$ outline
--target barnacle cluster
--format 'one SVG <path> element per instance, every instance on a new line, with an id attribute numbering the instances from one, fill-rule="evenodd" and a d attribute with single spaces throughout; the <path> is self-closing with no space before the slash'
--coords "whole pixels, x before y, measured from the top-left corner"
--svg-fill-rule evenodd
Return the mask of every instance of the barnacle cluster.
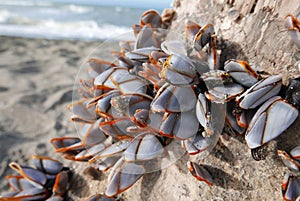
<path id="1" fill-rule="evenodd" d="M 89 76 L 89 80 L 80 80 L 82 86 L 80 92 L 82 99 L 71 104 L 69 108 L 73 114 L 72 121 L 81 125 L 78 137 L 60 138 L 55 138 L 51 141 L 57 152 L 61 152 L 65 158 L 80 161 L 88 161 L 92 163 L 96 163 L 101 171 L 110 171 L 105 196 L 113 197 L 126 190 L 146 173 L 165 167 L 165 159 L 175 155 L 174 151 L 180 143 L 184 151 L 191 155 L 200 154 L 213 148 L 224 128 L 231 133 L 245 136 L 248 147 L 252 149 L 254 158 L 259 159 L 256 152 L 260 147 L 278 136 L 291 125 L 298 115 L 298 111 L 293 104 L 278 95 L 282 86 L 282 76 L 261 74 L 246 62 L 232 59 L 225 62 L 224 69 L 220 69 L 219 60 L 220 50 L 217 50 L 217 38 L 212 24 L 208 24 L 202 27 L 193 21 L 186 21 L 185 40 L 167 40 L 167 29 L 171 18 L 161 17 L 155 10 L 150 10 L 141 15 L 140 24 L 132 27 L 137 40 L 120 42 L 121 51 L 113 54 L 117 55 L 116 62 L 110 62 L 95 58 L 88 59 L 87 71 Z M 204 181 L 209 185 L 213 185 L 213 180 L 209 172 L 200 165 L 189 161 L 188 167 L 193 176 L 199 180 Z M 277 115 L 280 110 L 281 116 Z"/>
<path id="2" fill-rule="evenodd" d="M 71 179 L 72 173 L 69 168 L 62 166 L 64 165 L 60 162 L 51 158 L 43 156 L 32 156 L 32 162 L 35 167 L 25 166 L 21 165 L 15 162 L 10 163 L 9 166 L 19 174 L 17 175 L 10 175 L 6 176 L 6 180 L 8 181 L 11 191 L 10 193 L 0 196 L 0 200 L 6 201 L 11 200 L 29 200 L 27 201 L 34 200 L 61 201 L 65 199 L 66 192 L 67 192 L 69 187 L 69 183 Z"/>
<path id="3" fill-rule="evenodd" d="M 51 139 L 56 151 L 61 152 L 68 159 L 96 163 L 101 171 L 110 171 L 105 196 L 113 197 L 126 190 L 146 173 L 166 166 L 165 162 L 166 158 L 181 157 L 173 152 L 180 143 L 184 152 L 191 155 L 200 154 L 213 148 L 225 127 L 227 132 L 245 136 L 248 147 L 252 149 L 254 158 L 258 160 L 260 157 L 257 151 L 260 147 L 278 136 L 291 125 L 298 115 L 298 111 L 293 104 L 278 95 L 282 86 L 282 76 L 261 74 L 246 62 L 232 59 L 225 62 L 224 69 L 220 69 L 219 60 L 220 50 L 217 49 L 217 38 L 212 24 L 208 24 L 202 27 L 193 21 L 186 21 L 185 40 L 169 40 L 167 36 L 168 32 L 167 28 L 171 18 L 161 17 L 155 10 L 150 10 L 142 14 L 139 25 L 132 25 L 136 41 L 120 41 L 121 51 L 113 54 L 118 56 L 115 62 L 104 61 L 98 58 L 89 58 L 87 64 L 88 80 L 80 80 L 82 86 L 80 92 L 82 99 L 71 104 L 69 108 L 73 114 L 72 121 L 81 125 L 78 137 L 60 138 Z M 209 172 L 199 164 L 189 161 L 188 167 L 193 176 L 200 181 L 204 181 L 209 185 L 213 185 L 213 180 Z M 280 110 L 281 116 L 277 115 Z"/>
<path id="4" fill-rule="evenodd" d="M 245 136 L 245 140 L 255 159 L 260 160 L 259 151 L 261 146 L 277 137 L 293 123 L 298 115 L 298 97 L 294 98 L 288 94 L 279 96 L 282 85 L 282 76 L 262 74 L 246 62 L 233 59 L 226 61 L 222 70 L 219 64 L 220 51 L 217 45 L 217 37 L 212 24 L 208 24 L 202 27 L 193 21 L 186 21 L 185 39 L 168 39 L 168 30 L 175 12 L 171 9 L 166 9 L 162 15 L 153 10 L 146 11 L 141 17 L 140 23 L 132 26 L 136 41 L 120 41 L 120 52 L 112 52 L 117 57 L 114 62 L 106 61 L 96 58 L 88 58 L 87 63 L 87 71 L 89 78 L 85 80 L 80 80 L 81 87 L 78 91 L 82 100 L 77 100 L 68 106 L 72 114 L 71 120 L 79 127 L 78 136 L 71 137 L 53 138 L 51 142 L 56 152 L 60 153 L 67 159 L 77 161 L 86 161 L 96 164 L 101 172 L 109 172 L 108 183 L 105 194 L 93 195 L 87 200 L 114 200 L 115 196 L 128 189 L 146 173 L 165 167 L 186 153 L 191 155 L 208 153 L 214 147 L 218 140 L 219 135 L 225 132 Z M 286 200 L 295 200 L 299 195 L 299 181 L 294 174 L 286 176 L 283 186 L 284 195 Z M 212 176 L 202 165 L 190 161 L 186 164 L 192 175 L 197 179 L 209 185 L 213 184 Z M 298 148 L 296 154 L 285 158 L 283 162 L 293 161 L 291 166 L 299 168 L 298 158 L 299 154 Z M 13 164 L 13 168 L 23 173 L 23 167 Z M 178 147 L 183 150 L 178 152 Z"/>
<path id="5" fill-rule="evenodd" d="M 285 165 L 292 171 L 290 172 L 285 173 L 284 178 L 282 184 L 282 192 L 284 200 L 295 200 L 300 198 L 299 196 L 300 186 L 300 181 L 298 177 L 299 176 L 300 168 L 300 146 L 297 146 L 290 151 L 289 155 L 286 151 L 280 150 L 277 151 L 278 155 L 282 160 Z"/>

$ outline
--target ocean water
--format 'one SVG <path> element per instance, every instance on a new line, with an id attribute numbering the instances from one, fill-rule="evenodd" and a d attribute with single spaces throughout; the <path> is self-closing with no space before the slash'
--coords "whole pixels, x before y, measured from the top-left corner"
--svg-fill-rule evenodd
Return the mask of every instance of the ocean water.
<path id="1" fill-rule="evenodd" d="M 0 35 L 9 36 L 15 36 L 37 38 L 60 39 L 79 39 L 83 40 L 108 39 L 127 33 L 131 32 L 131 26 L 135 23 L 139 23 L 140 15 L 145 11 L 149 9 L 155 9 L 161 13 L 162 9 L 170 6 L 172 0 L 85 0 L 0 0 Z"/>

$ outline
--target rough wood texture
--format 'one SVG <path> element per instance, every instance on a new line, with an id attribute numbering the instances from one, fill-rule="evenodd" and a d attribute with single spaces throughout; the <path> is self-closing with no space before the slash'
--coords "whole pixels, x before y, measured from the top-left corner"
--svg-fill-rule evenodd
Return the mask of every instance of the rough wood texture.
<path id="1" fill-rule="evenodd" d="M 299 118 L 295 124 L 278 138 L 266 147 L 268 155 L 264 161 L 254 161 L 249 150 L 246 145 L 243 137 L 231 137 L 227 140 L 221 138 L 220 142 L 208 157 L 202 159 L 198 156 L 192 158 L 193 161 L 204 164 L 212 174 L 216 184 L 210 188 L 203 182 L 198 181 L 189 174 L 186 165 L 189 156 L 184 156 L 174 164 L 169 167 L 158 172 L 151 173 L 145 176 L 130 189 L 120 196 L 127 200 L 133 201 L 146 200 L 166 200 L 170 201 L 189 200 L 282 200 L 281 189 L 281 183 L 284 173 L 288 170 L 276 155 L 276 149 L 283 149 L 289 151 L 295 146 L 300 144 L 300 123 Z M 283 22 L 284 16 L 290 13 L 299 18 L 300 12 L 300 0 L 252 0 L 248 1 L 240 0 L 174 0 L 174 7 L 177 13 L 176 19 L 172 25 L 172 30 L 177 33 L 183 34 L 185 20 L 190 19 L 202 25 L 209 23 L 215 24 L 216 31 L 222 44 L 222 61 L 232 58 L 243 59 L 255 64 L 262 70 L 272 74 L 282 73 L 285 77 L 299 77 L 299 71 L 296 62 L 292 56 L 296 48 L 292 43 L 288 34 L 284 29 Z M 106 176 L 103 176 L 102 181 L 95 181 L 79 182 L 77 187 L 72 192 L 75 199 L 86 196 L 90 194 L 104 192 Z M 83 170 L 84 165 L 76 168 L 80 174 Z M 78 193 L 81 188 L 87 189 Z"/>
<path id="2" fill-rule="evenodd" d="M 299 70 L 295 63 L 293 54 L 296 48 L 291 41 L 289 36 L 283 25 L 284 17 L 288 14 L 292 14 L 299 18 L 300 14 L 300 0 L 281 0 L 277 1 L 271 0 L 252 0 L 248 1 L 238 0 L 204 0 L 198 1 L 196 0 L 182 1 L 176 0 L 174 4 L 177 14 L 177 19 L 173 24 L 173 30 L 181 34 L 184 27 L 184 22 L 187 18 L 193 20 L 201 25 L 208 23 L 214 24 L 217 36 L 224 41 L 226 45 L 223 54 L 223 60 L 234 57 L 247 60 L 256 65 L 261 69 L 273 74 L 281 73 L 286 77 L 294 77 L 299 75 Z"/>

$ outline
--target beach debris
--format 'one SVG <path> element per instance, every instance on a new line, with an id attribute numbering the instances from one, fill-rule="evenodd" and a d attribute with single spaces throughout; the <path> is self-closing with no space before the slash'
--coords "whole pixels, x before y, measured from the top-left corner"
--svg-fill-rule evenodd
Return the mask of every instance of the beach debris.
<path id="1" fill-rule="evenodd" d="M 32 156 L 31 160 L 34 166 L 35 167 L 25 166 L 21 165 L 15 162 L 11 162 L 8 166 L 18 173 L 18 175 L 10 175 L 6 176 L 6 180 L 8 181 L 11 192 L 0 196 L 0 200 L 45 200 L 50 201 L 65 200 L 66 195 L 69 188 L 69 183 L 71 179 L 72 173 L 68 167 L 64 167 L 62 163 L 54 159 L 44 156 Z"/>
<path id="2" fill-rule="evenodd" d="M 67 159 L 77 161 L 84 161 L 95 164 L 101 172 L 109 172 L 108 185 L 104 193 L 92 196 L 87 200 L 111 200 L 134 185 L 144 174 L 158 170 L 175 160 L 186 153 L 190 155 L 204 155 L 214 148 L 221 134 L 236 135 L 244 137 L 254 159 L 261 160 L 265 158 L 261 150 L 265 148 L 266 144 L 280 135 L 289 128 L 298 116 L 299 100 L 299 92 L 296 81 L 292 81 L 287 94 L 280 93 L 282 86 L 282 75 L 264 75 L 245 61 L 231 59 L 225 62 L 224 70 L 219 65 L 220 52 L 214 27 L 212 23 L 202 26 L 190 20 L 186 21 L 185 39 L 168 40 L 168 28 L 174 13 L 170 10 L 165 11 L 162 18 L 157 11 L 149 10 L 142 15 L 139 23 L 132 26 L 136 41 L 120 41 L 120 50 L 112 53 L 118 58 L 113 62 L 91 58 L 87 60 L 88 80 L 80 80 L 81 86 L 78 93 L 82 96 L 82 100 L 72 102 L 68 108 L 73 114 L 71 119 L 79 128 L 77 137 L 52 138 L 51 142 L 57 152 Z M 214 183 L 211 174 L 198 162 L 189 161 L 187 165 L 192 175 L 197 179 L 205 182 L 210 186 Z M 285 184 L 283 188 L 284 196 L 288 198 L 298 196 L 298 180 L 291 176 L 286 176 Z M 279 152 L 285 164 L 289 164 L 295 171 L 298 166 L 298 148 L 289 155 Z M 37 186 L 44 186 L 45 179 L 41 177 L 35 182 Z M 287 17 L 288 25 L 295 29 L 295 25 L 292 17 Z"/>

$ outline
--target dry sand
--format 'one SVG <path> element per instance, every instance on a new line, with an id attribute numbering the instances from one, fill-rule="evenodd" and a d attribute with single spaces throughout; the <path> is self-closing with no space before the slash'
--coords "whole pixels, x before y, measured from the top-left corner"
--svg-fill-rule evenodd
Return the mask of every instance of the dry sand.
<path id="1" fill-rule="evenodd" d="M 101 42 L 64 41 L 56 40 L 32 39 L 4 37 L 0 37 L 0 114 L 0 157 L 1 161 L 0 172 L 0 189 L 7 189 L 7 185 L 4 181 L 5 175 L 12 172 L 8 167 L 9 162 L 16 161 L 26 165 L 31 155 L 35 154 L 52 156 L 56 158 L 60 158 L 59 154 L 54 154 L 53 150 L 49 142 L 51 138 L 68 134 L 77 135 L 73 124 L 69 122 L 70 113 L 67 110 L 67 105 L 72 101 L 72 92 L 75 78 L 85 58 L 94 48 L 98 46 Z"/>

